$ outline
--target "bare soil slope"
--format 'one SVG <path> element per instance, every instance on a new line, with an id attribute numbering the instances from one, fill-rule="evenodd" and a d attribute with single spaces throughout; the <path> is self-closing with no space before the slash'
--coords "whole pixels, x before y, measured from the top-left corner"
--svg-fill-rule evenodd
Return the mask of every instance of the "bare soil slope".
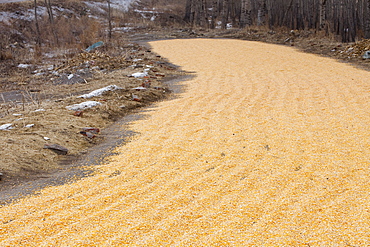
<path id="1" fill-rule="evenodd" d="M 168 245 L 187 246 L 274 246 L 279 245 L 302 246 L 364 246 L 370 244 L 369 144 L 370 140 L 369 73 L 329 59 L 299 52 L 292 48 L 247 41 L 195 39 L 152 42 L 154 51 L 168 58 L 173 63 L 183 66 L 184 70 L 197 72 L 197 78 L 187 82 L 187 91 L 178 98 L 171 101 L 160 102 L 152 112 L 147 112 L 147 118 L 136 122 L 131 126 L 133 131 L 141 133 L 129 143 L 116 149 L 120 154 L 111 157 L 108 163 L 99 167 L 100 172 L 75 183 L 45 189 L 37 195 L 0 208 L 0 246 L 99 246 L 164 246 Z"/>

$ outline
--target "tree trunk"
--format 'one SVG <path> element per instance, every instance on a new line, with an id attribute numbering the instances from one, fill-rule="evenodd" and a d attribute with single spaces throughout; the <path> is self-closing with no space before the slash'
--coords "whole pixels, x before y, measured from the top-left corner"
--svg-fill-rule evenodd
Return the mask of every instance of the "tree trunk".
<path id="1" fill-rule="evenodd" d="M 219 5 L 217 0 L 213 0 L 212 3 L 212 10 L 210 28 L 213 29 L 216 27 L 216 22 L 219 12 Z"/>
<path id="2" fill-rule="evenodd" d="M 228 8 L 229 6 L 229 0 L 223 0 L 222 17 L 222 22 L 221 27 L 222 29 L 226 29 L 227 28 L 227 24 L 229 12 Z"/>
<path id="3" fill-rule="evenodd" d="M 185 22 L 190 22 L 191 16 L 191 10 L 192 0 L 186 0 L 185 14 L 184 19 Z"/>
<path id="4" fill-rule="evenodd" d="M 327 0 L 320 0 L 319 11 L 320 9 L 319 13 L 320 11 L 319 29 L 321 30 L 325 29 L 326 23 L 326 15 L 327 17 L 326 8 L 326 4 Z"/>
<path id="5" fill-rule="evenodd" d="M 59 41 L 58 36 L 56 32 L 54 18 L 51 4 L 51 0 L 45 0 L 45 5 L 47 9 L 49 20 L 49 21 L 52 31 L 54 37 L 54 41 L 59 47 Z"/>
<path id="6" fill-rule="evenodd" d="M 208 25 L 208 13 L 206 4 L 206 0 L 200 0 L 199 3 L 200 7 L 199 5 L 199 13 L 200 23 L 199 23 L 201 27 L 206 27 L 207 29 Z"/>
<path id="7" fill-rule="evenodd" d="M 288 16 L 289 11 L 292 9 L 293 4 L 293 0 L 291 0 L 285 13 L 282 20 L 281 26 L 289 26 L 290 23 L 285 23 L 286 20 Z"/>
<path id="8" fill-rule="evenodd" d="M 258 26 L 264 26 L 266 23 L 265 17 L 266 15 L 266 0 L 259 0 L 258 5 L 257 23 Z"/>
<path id="9" fill-rule="evenodd" d="M 251 13 L 251 0 L 242 0 L 241 4 L 241 8 L 240 25 L 239 23 L 240 28 L 244 28 L 247 26 L 251 26 L 252 22 Z"/>
<path id="10" fill-rule="evenodd" d="M 370 0 L 367 0 L 366 3 L 366 12 L 365 29 L 365 38 L 369 39 L 370 37 Z"/>
<path id="11" fill-rule="evenodd" d="M 111 9 L 110 0 L 107 0 L 108 4 L 108 23 L 109 27 L 108 34 L 108 38 L 111 39 L 112 37 L 112 30 L 111 15 Z"/>
<path id="12" fill-rule="evenodd" d="M 39 26 L 37 15 L 37 0 L 34 0 L 34 14 L 35 18 L 36 32 L 36 43 L 39 45 L 41 45 L 41 38 Z"/>

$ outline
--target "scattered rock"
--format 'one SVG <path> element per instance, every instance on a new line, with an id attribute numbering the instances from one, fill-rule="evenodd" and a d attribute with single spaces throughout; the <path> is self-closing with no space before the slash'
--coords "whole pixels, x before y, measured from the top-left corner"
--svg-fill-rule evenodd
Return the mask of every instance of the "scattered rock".
<path id="1" fill-rule="evenodd" d="M 73 115 L 75 116 L 82 117 L 83 115 L 83 111 L 75 111 Z"/>
<path id="2" fill-rule="evenodd" d="M 68 149 L 60 145 L 56 144 L 45 144 L 44 147 L 44 149 L 49 149 L 56 153 L 60 155 L 66 155 L 68 153 Z"/>

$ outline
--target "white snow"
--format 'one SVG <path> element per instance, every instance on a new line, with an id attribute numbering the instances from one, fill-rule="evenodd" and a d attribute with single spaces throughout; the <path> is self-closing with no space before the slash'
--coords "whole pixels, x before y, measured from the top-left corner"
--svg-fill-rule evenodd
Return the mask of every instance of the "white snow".
<path id="1" fill-rule="evenodd" d="M 145 90 L 148 88 L 144 87 L 135 87 L 137 88 L 132 88 L 132 89 L 140 91 L 141 90 Z"/>
<path id="2" fill-rule="evenodd" d="M 45 111 L 45 109 L 41 109 L 43 108 L 39 109 L 38 109 L 33 112 L 38 112 Z"/>
<path id="3" fill-rule="evenodd" d="M 130 76 L 137 78 L 142 78 L 149 75 L 148 74 L 147 72 L 140 73 L 142 72 L 137 72 L 135 73 L 134 73 Z"/>
<path id="4" fill-rule="evenodd" d="M 8 130 L 12 129 L 11 125 L 12 127 L 12 124 L 4 124 L 0 126 L 0 130 Z"/>
<path id="5" fill-rule="evenodd" d="M 116 86 L 118 85 L 109 85 L 109 86 L 95 90 L 87 94 L 85 94 L 77 97 L 80 98 L 90 98 L 102 95 L 104 92 L 118 90 L 118 89 L 122 89 L 123 88 Z"/>
<path id="6" fill-rule="evenodd" d="M 69 76 L 68 74 L 68 80 L 72 79 L 74 76 L 74 74 L 70 74 Z"/>
<path id="7" fill-rule="evenodd" d="M 111 0 L 111 8 L 116 9 L 123 11 L 128 11 L 129 6 L 133 3 L 137 1 L 135 0 Z M 90 2 L 85 1 L 84 3 L 86 4 L 88 8 L 93 9 L 98 12 L 104 14 L 106 13 L 106 10 L 108 7 L 106 2 L 96 2 L 88 1 Z"/>
<path id="8" fill-rule="evenodd" d="M 27 68 L 31 66 L 32 65 L 26 64 L 20 64 L 16 67 L 21 68 Z"/>
<path id="9" fill-rule="evenodd" d="M 35 124 L 29 124 L 25 126 L 25 128 L 29 128 L 34 127 Z"/>
<path id="10" fill-rule="evenodd" d="M 85 109 L 94 107 L 99 105 L 103 105 L 99 102 L 95 101 L 85 101 L 87 102 L 83 102 L 79 104 L 75 104 L 70 106 L 65 107 L 69 110 L 73 110 L 76 111 Z"/>

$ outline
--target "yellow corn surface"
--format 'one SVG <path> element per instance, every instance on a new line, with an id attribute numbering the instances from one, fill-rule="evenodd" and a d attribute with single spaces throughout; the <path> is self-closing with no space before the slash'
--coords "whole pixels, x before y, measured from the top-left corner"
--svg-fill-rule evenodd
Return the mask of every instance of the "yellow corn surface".
<path id="1" fill-rule="evenodd" d="M 196 78 L 186 82 L 186 92 L 175 99 L 159 103 L 145 114 L 146 118 L 133 123 L 129 128 L 140 133 L 127 144 L 116 149 L 120 153 L 110 158 L 109 162 L 99 167 L 99 174 L 74 183 L 43 189 L 40 194 L 0 208 L 0 246 L 370 246 L 370 73 L 330 59 L 298 52 L 293 48 L 246 41 L 194 39 L 151 42 L 155 51 L 186 70 L 196 72 Z"/>

